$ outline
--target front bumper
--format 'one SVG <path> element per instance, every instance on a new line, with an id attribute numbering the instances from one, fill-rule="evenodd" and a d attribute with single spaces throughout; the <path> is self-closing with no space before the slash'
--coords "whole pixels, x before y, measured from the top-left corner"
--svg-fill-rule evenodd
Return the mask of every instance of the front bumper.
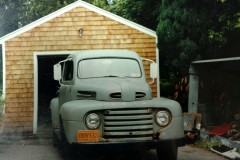
<path id="1" fill-rule="evenodd" d="M 158 140 L 144 141 L 140 141 L 122 142 L 107 142 L 89 143 L 74 143 L 72 144 L 82 151 L 92 151 L 90 150 L 99 151 L 107 150 L 109 151 L 113 151 L 134 150 L 141 150 L 154 149 L 160 146 L 164 146 L 168 144 L 175 145 L 178 147 L 184 146 L 185 144 L 184 138 L 178 138 L 180 139 L 170 140 Z"/>
<path id="2" fill-rule="evenodd" d="M 79 130 L 87 130 L 84 121 L 84 116 L 88 113 L 93 112 L 99 114 L 102 118 L 101 122 L 102 122 L 99 128 L 100 133 L 100 137 L 109 140 L 107 141 L 115 143 L 114 139 L 123 138 L 121 139 L 126 139 L 126 142 L 132 142 L 139 139 L 137 138 L 143 138 L 139 141 L 151 141 L 153 137 L 162 140 L 169 140 L 178 139 L 184 137 L 182 114 L 180 105 L 174 101 L 167 100 L 163 99 L 154 99 L 152 100 L 141 101 L 127 102 L 104 102 L 85 100 L 68 102 L 64 104 L 61 108 L 61 116 L 63 123 L 65 134 L 67 139 L 70 144 L 77 142 L 76 135 Z M 161 127 L 156 124 L 154 116 L 158 110 L 165 110 L 165 109 L 171 112 L 172 118 L 171 123 L 166 127 Z M 134 140 L 132 141 L 132 137 Z"/>

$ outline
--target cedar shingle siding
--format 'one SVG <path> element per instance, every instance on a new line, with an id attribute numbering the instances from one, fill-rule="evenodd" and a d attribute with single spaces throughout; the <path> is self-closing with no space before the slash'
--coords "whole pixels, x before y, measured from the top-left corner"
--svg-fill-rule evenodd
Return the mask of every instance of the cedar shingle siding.
<path id="1" fill-rule="evenodd" d="M 33 128 L 34 96 L 34 52 L 59 51 L 69 51 L 95 49 L 128 49 L 136 52 L 140 54 L 140 56 L 156 60 L 156 38 L 118 22 L 92 11 L 82 7 L 77 7 L 59 16 L 36 27 L 9 40 L 5 42 L 6 68 L 6 99 L 7 97 L 6 109 L 5 130 L 30 131 L 32 132 Z M 83 35 L 80 37 L 78 32 L 81 27 L 83 30 Z M 152 87 L 155 96 L 156 94 L 156 83 Z"/>

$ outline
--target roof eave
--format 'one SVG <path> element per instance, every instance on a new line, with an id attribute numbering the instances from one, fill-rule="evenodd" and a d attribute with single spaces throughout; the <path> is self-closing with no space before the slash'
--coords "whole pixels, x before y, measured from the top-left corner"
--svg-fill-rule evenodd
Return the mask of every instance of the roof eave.
<path id="1" fill-rule="evenodd" d="M 240 57 L 231 57 L 227 58 L 223 58 L 215 59 L 201 60 L 197 61 L 193 61 L 192 64 L 204 64 L 209 63 L 224 62 L 235 61 L 239 61 L 240 59 Z"/>
<path id="2" fill-rule="evenodd" d="M 77 1 L 73 3 L 60 9 L 45 16 L 37 20 L 32 22 L 27 25 L 20 28 L 12 32 L 11 32 L 0 38 L 0 43 L 4 42 L 13 38 L 17 36 L 34 28 L 54 18 L 74 8 L 78 6 L 79 2 L 80 1 Z"/>
<path id="3" fill-rule="evenodd" d="M 100 14 L 114 20 L 129 26 L 147 34 L 153 37 L 157 38 L 156 32 L 150 29 L 136 23 L 123 18 L 107 11 L 95 6 L 81 0 L 79 0 L 62 8 L 39 19 L 33 22 L 6 35 L 0 38 L 0 44 L 4 43 L 4 42 L 13 38 L 36 27 L 48 21 L 77 7 L 84 7 L 90 10 Z"/>

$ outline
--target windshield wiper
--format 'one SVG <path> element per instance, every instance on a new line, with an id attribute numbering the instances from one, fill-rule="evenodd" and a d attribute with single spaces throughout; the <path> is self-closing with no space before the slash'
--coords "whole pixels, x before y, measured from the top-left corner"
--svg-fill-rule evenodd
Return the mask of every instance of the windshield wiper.
<path id="1" fill-rule="evenodd" d="M 126 78 L 126 76 L 122 76 L 114 75 L 109 75 L 105 76 L 102 77 L 113 77 Z"/>

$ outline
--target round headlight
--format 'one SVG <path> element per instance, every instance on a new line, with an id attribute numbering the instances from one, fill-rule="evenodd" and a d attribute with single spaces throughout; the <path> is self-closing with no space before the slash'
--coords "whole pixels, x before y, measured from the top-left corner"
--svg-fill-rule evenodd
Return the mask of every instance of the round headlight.
<path id="1" fill-rule="evenodd" d="M 98 114 L 94 113 L 90 113 L 89 116 L 88 114 L 85 120 L 86 126 L 90 129 L 97 129 L 100 125 L 101 121 L 100 120 L 100 116 Z"/>
<path id="2" fill-rule="evenodd" d="M 171 120 L 171 116 L 169 112 L 165 111 L 161 111 L 157 112 L 157 113 L 155 117 L 156 121 L 158 125 L 163 127 L 168 125 L 169 124 Z"/>

